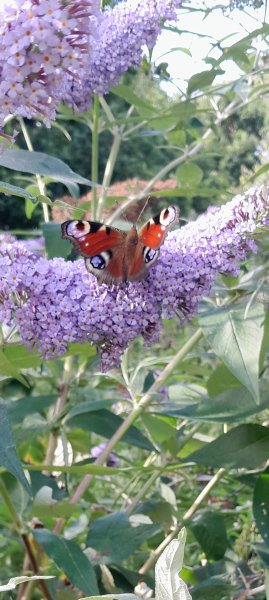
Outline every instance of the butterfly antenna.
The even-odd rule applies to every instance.
[[[144,204],[136,220],[136,223],[139,222],[140,219],[148,204],[150,198],[150,194],[146,199]]]

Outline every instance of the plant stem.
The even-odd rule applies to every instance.
[[[98,220],[102,220],[102,216],[108,188],[110,184],[114,169],[115,164],[119,151],[121,143],[121,137],[119,133],[115,133],[113,141],[107,161],[104,174],[102,185],[102,191],[98,201],[97,212],[96,216]]]
[[[22,117],[18,117],[18,120],[20,124],[21,128],[27,147],[30,152],[34,151],[32,143],[27,129],[24,121]],[[46,189],[42,179],[40,175],[36,173],[36,179],[37,183],[40,193],[40,195],[46,195]],[[49,213],[47,204],[43,203],[42,204],[44,222],[49,222]]]
[[[173,530],[168,535],[155,550],[152,551],[149,557],[142,567],[139,569],[139,573],[143,575],[153,566],[159,557],[170,542],[179,532],[182,527],[193,515],[199,508],[204,500],[208,497],[212,489],[222,477],[225,472],[225,468],[220,468],[216,474],[212,478],[195,500],[191,506],[186,512],[183,517],[180,525],[179,525]]]
[[[23,524],[15,509],[10,496],[6,487],[2,479],[0,477],[0,493],[10,514],[15,527],[18,534],[20,536],[25,548],[31,564],[34,574],[37,575],[39,574],[39,569],[29,540],[27,534],[23,530]],[[48,600],[53,600],[47,587],[43,580],[39,580],[38,584],[43,593],[44,597]]]
[[[162,468],[154,473],[150,476],[142,487],[140,487],[139,491],[133,500],[130,504],[125,511],[127,515],[130,515],[135,509],[137,505],[140,501],[143,498],[150,488],[161,475],[163,471],[165,471],[167,467],[167,461],[162,463]],[[178,449],[178,452],[184,447],[193,436],[193,435],[197,430],[200,426],[200,423],[196,423],[184,437]],[[183,426],[187,425],[188,421],[189,420],[185,420]]]
[[[72,379],[72,370],[73,358],[74,357],[70,356],[65,359],[64,364],[62,383],[61,383],[59,396],[55,405],[53,413],[53,418],[58,417],[61,413],[63,409],[69,392],[70,386]],[[58,436],[57,431],[52,431],[50,434],[48,444],[45,460],[45,464],[49,465],[53,464],[54,456],[57,444]]]
[[[139,489],[139,491],[125,511],[125,513],[129,516],[131,515],[140,501],[144,496],[159,477],[161,476],[162,470],[152,473],[151,475],[146,481],[143,486]],[[165,470],[165,465],[164,468]]]
[[[98,161],[99,139],[99,100],[98,96],[94,95],[93,100],[93,119],[92,142],[92,149],[91,172],[91,177],[93,184],[98,184]],[[97,194],[97,189],[96,185],[93,185],[92,192],[92,219],[95,220],[97,216],[98,201]]]
[[[19,535],[21,535],[22,527],[23,529],[22,523],[13,505],[12,501],[5,485],[2,479],[0,477],[0,493],[11,516],[13,522]]]
[[[109,156],[107,160],[104,174],[102,184],[102,191],[98,203],[96,216],[98,220],[102,220],[103,211],[109,185],[110,185],[114,169],[115,163],[117,159],[122,138],[121,134],[123,129],[116,125],[116,120],[109,106],[105,100],[103,96],[100,96],[99,101],[111,126],[111,132],[113,136],[113,142],[110,151]]]

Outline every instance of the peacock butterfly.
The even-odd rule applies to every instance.
[[[62,237],[72,242],[79,252],[85,259],[86,268],[101,282],[108,283],[116,283],[139,280],[145,278],[149,269],[156,261],[159,255],[159,248],[163,243],[167,233],[173,224],[179,221],[179,207],[171,206],[162,210],[158,215],[150,219],[138,232],[135,225],[128,231],[123,231],[97,222],[81,220],[68,220],[61,225],[62,231]]]

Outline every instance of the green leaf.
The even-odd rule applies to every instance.
[[[239,426],[220,436],[215,440],[192,454],[188,455],[188,461],[213,467],[252,468],[259,466],[268,459],[269,449],[269,428],[256,424],[245,424]]]
[[[192,600],[217,600],[231,598],[233,588],[227,576],[223,575],[218,575],[207,578],[206,580],[200,582],[192,588]]]
[[[30,486],[24,474],[22,466],[18,457],[16,451],[15,445],[13,439],[9,421],[8,419],[6,407],[2,400],[0,400],[0,465],[4,467],[9,471],[17,478],[29,495],[32,494]]]
[[[4,182],[0,181],[0,192],[1,192],[8,196],[17,196],[28,200],[34,203],[36,202],[36,197],[24,189]]]
[[[269,473],[261,473],[256,482],[253,498],[253,512],[257,527],[260,533],[269,548]]]
[[[27,219],[30,219],[36,207],[36,204],[35,204],[30,200],[28,198],[26,199],[25,200],[25,212]]]
[[[121,84],[111,90],[115,95],[125,100],[128,104],[133,105],[140,111],[142,110],[143,114],[147,113],[150,117],[155,110],[154,107],[140,97],[135,94],[131,88],[132,87],[122,84]]]
[[[78,342],[73,342],[75,343],[70,343],[68,344],[68,348],[64,355],[63,354],[63,358],[68,357],[66,356],[80,355],[84,358],[93,358],[96,354],[96,348],[89,343],[87,342],[82,343]]]
[[[160,531],[160,525],[152,524],[134,524],[125,513],[119,511],[97,519],[90,524],[89,534],[87,540],[87,546],[95,549],[98,553],[101,562],[106,564],[111,563],[120,563],[125,560],[142,545],[142,543]]]
[[[255,543],[257,544],[253,544],[254,549],[257,551],[261,558],[264,564],[268,569],[269,567],[269,546],[263,543]]]
[[[24,369],[35,368],[41,364],[42,360],[37,352],[28,350],[23,344],[15,343],[10,343],[2,348],[6,358],[12,363],[12,365],[17,369]]]
[[[236,388],[240,387],[240,383],[238,380],[224,364],[219,364],[213,372],[209,378],[207,384],[207,389],[210,396],[216,396],[222,393],[227,391],[227,389],[232,388]]]
[[[198,402],[176,408],[162,409],[161,413],[174,417],[182,417],[205,421],[222,422],[232,423],[236,421],[241,421],[248,417],[256,414],[264,410],[269,408],[269,392],[267,382],[263,382],[260,387],[260,404],[258,405],[254,402],[253,398],[249,391],[240,386],[234,389],[230,389],[214,397],[203,396]]]
[[[170,439],[170,438],[175,436],[176,432],[176,428],[174,427],[159,416],[147,413],[142,416],[142,421],[146,427],[149,431],[154,441],[160,443]]]
[[[265,173],[269,170],[269,162],[268,162],[264,164],[259,168],[258,168],[252,176],[248,178],[249,183],[250,182],[253,182],[256,178]]]
[[[110,438],[116,431],[123,421],[121,417],[105,409],[97,411],[86,413],[82,415],[78,415],[68,420],[69,427],[79,427],[87,431],[91,431],[106,438]],[[139,429],[134,426],[131,426],[126,434],[122,437],[122,441],[131,445],[147,450],[152,451],[156,450],[149,440],[145,437]]]
[[[263,306],[257,303],[250,306],[246,316],[244,306],[240,305],[235,305],[219,309],[205,313],[200,316],[200,324],[203,330],[205,336],[218,357],[221,358],[228,368],[243,385],[249,390],[257,404],[259,404],[259,359],[263,336],[264,310]]]
[[[156,600],[192,600],[184,581],[179,577],[179,573],[182,569],[184,556],[184,550],[186,538],[186,531],[184,527],[178,535],[177,539],[171,541],[158,559],[156,565],[155,572]]]
[[[14,401],[9,400],[6,405],[8,413],[9,418],[12,424],[22,423],[24,418],[35,413],[41,414],[44,410],[56,402],[58,396],[48,395],[49,396],[43,395],[45,396],[29,396],[23,397],[18,400]]]
[[[166,137],[167,137],[168,142],[171,144],[176,145],[180,147],[184,147],[186,143],[186,132],[183,130],[179,130],[175,129],[175,130],[168,133]]]
[[[7,168],[17,171],[40,175],[49,177],[51,179],[65,183],[78,183],[90,186],[94,184],[89,180],[72,171],[72,169],[65,163],[61,160],[53,156],[39,152],[32,152],[25,150],[5,150],[0,156],[0,165]]]
[[[64,539],[63,537],[46,529],[35,529],[32,533],[37,541],[44,549],[46,553],[77,588],[87,594],[98,594],[98,587],[95,572],[91,562],[82,551],[79,545],[72,541]]]
[[[8,583],[4,585],[0,585],[0,592],[2,591],[6,591],[10,590],[15,589],[16,586],[21,584],[22,583],[30,581],[51,579],[55,577],[53,576],[48,576],[37,575],[33,576],[21,576],[15,577],[10,579]]]
[[[61,234],[61,230],[60,225],[52,222],[42,223],[42,230],[45,240],[45,246],[48,258],[60,257],[65,258],[71,253],[72,247],[68,240],[62,239]]]
[[[195,74],[189,79],[188,86],[187,90],[188,94],[192,94],[192,92],[198,90],[202,90],[206,87],[210,86],[214,80],[217,75],[222,73],[224,72],[220,69],[213,69],[209,70],[205,70]]]
[[[176,188],[165,190],[161,190],[157,192],[153,192],[154,196],[161,197],[183,197],[183,198],[187,197],[191,197],[198,194],[202,197],[209,197],[214,196],[218,193],[219,195],[219,190],[216,188],[210,187],[196,187],[192,185],[181,186]],[[222,190],[222,193],[225,194],[225,190]]]
[[[10,359],[10,351],[8,350],[9,346],[4,346],[0,351],[0,375],[16,379],[25,386],[29,387],[28,383],[26,379],[19,371],[19,370],[13,363],[12,356]]]
[[[179,183],[183,185],[190,186],[194,186],[198,185],[201,181],[203,177],[203,172],[201,168],[196,164],[192,162],[189,162],[179,166],[176,172],[176,176]]]
[[[225,523],[221,514],[211,511],[202,511],[198,514],[196,514],[189,524],[190,528],[206,555],[208,559],[220,560],[224,555],[228,545]]]
[[[66,418],[66,422],[75,416],[80,415],[87,413],[94,412],[101,410],[110,406],[115,402],[115,398],[106,399],[108,398],[103,398],[95,401],[95,399],[78,403],[71,409]]]

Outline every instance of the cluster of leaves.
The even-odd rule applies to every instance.
[[[0,416],[0,491],[1,499],[0,578],[2,583],[19,575],[23,577],[2,587],[4,600],[15,597],[14,585],[19,584],[18,598],[72,600],[82,595],[110,594],[111,599],[139,592],[143,580],[145,597],[154,589],[154,563],[172,537],[185,525],[189,533],[182,576],[187,583],[193,600],[216,600],[251,596],[252,591],[261,600],[269,596],[267,575],[269,559],[268,384],[269,329],[268,300],[268,237],[264,234],[260,242],[261,251],[258,261],[245,263],[237,280],[220,277],[210,299],[205,299],[198,320],[184,329],[176,322],[167,322],[159,344],[146,351],[139,339],[124,357],[121,368],[102,376],[94,347],[72,343],[64,358],[46,362],[23,346],[15,331],[2,331],[0,358],[1,391]],[[168,164],[153,162],[143,173],[137,152],[131,175],[177,174],[178,188],[162,192],[162,196],[176,198],[187,214],[192,204],[200,210],[204,198],[212,205],[221,189],[222,199],[239,186],[243,163],[249,171],[255,163],[256,138],[245,136],[241,155],[242,129],[251,133],[260,113],[246,105],[267,100],[266,69],[258,68],[252,41],[261,34],[266,42],[267,24],[240,42],[223,49],[220,59],[211,61],[211,69],[190,78],[186,96],[175,102],[159,102],[142,93],[136,78],[130,77],[129,86],[123,84],[114,90],[109,103],[102,99],[99,121],[99,140],[113,140],[103,181],[105,190],[117,171],[111,170],[122,147],[121,165],[127,164],[126,143],[138,148],[145,143],[143,156],[158,138],[164,142]],[[1,182],[1,193],[25,200],[26,216],[31,217],[36,206],[51,205],[55,184],[62,183],[76,199],[80,185],[89,186],[88,172],[72,162],[72,169],[49,153],[47,147],[35,146],[41,153],[18,148],[4,151],[0,158],[1,167],[21,172],[20,186]],[[81,131],[93,129],[94,110],[79,116],[62,106],[57,124],[64,136],[72,121],[81,150],[78,161],[88,161]],[[223,86],[213,84],[227,56],[245,68],[241,81]],[[47,222],[43,228],[48,257],[67,256],[67,246],[60,242],[59,227]],[[179,600],[178,582],[175,578],[169,600]],[[227,157],[219,150],[224,146],[230,157],[237,155],[227,174]],[[88,206],[76,206],[72,215],[80,217]],[[160,584],[157,580],[156,598],[163,599]],[[264,175],[269,167],[266,163],[257,172]],[[215,170],[215,189],[210,171]],[[109,195],[101,200],[109,206]],[[224,172],[218,183],[220,165]],[[214,154],[218,144],[220,159]],[[241,132],[234,141],[234,130]],[[261,128],[265,117],[261,110]],[[245,77],[250,81],[246,90]]]

